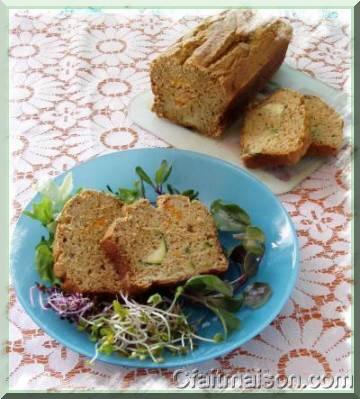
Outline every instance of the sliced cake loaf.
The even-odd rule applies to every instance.
[[[55,234],[53,254],[54,258],[54,274],[62,280],[62,286],[65,291],[93,294],[116,294],[124,287],[124,278],[105,255],[100,246],[100,241],[110,224],[118,217],[122,215],[122,203],[109,195],[90,190],[84,190],[75,196],[67,202],[58,220]]]
[[[245,165],[250,168],[254,168],[266,166],[289,165],[297,163],[302,156],[306,153],[310,144],[310,136],[304,101],[304,97],[300,94],[289,89],[282,89],[277,91],[265,99],[250,105],[245,114],[243,124],[241,129],[240,144],[242,159]]]
[[[285,22],[277,19],[265,17],[251,10],[228,10],[218,15],[205,19],[202,23],[185,35],[152,62],[150,71],[152,90],[155,98],[152,110],[159,116],[166,118],[178,124],[192,128],[203,134],[211,136],[220,136],[231,119],[236,109],[262,88],[283,61],[292,35],[292,27]]]
[[[326,104],[323,100],[316,96],[306,95],[305,98],[305,106],[308,119],[311,137],[311,144],[308,150],[307,154],[312,155],[318,155],[322,156],[335,155],[340,149],[343,143],[343,120],[339,114],[332,108]]]
[[[190,201],[188,197],[177,195],[161,195],[157,201],[157,207],[152,206],[148,200],[142,199],[131,205],[124,207],[124,216],[117,219],[109,228],[102,241],[103,249],[116,266],[120,273],[127,273],[129,284],[127,288],[128,292],[134,294],[143,292],[151,288],[176,284],[185,281],[194,275],[208,273],[221,273],[227,270],[228,264],[217,237],[217,231],[212,217],[206,207],[200,201]]]

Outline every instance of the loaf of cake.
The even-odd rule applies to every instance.
[[[205,135],[216,137],[221,135],[239,107],[249,100],[257,91],[261,89],[283,62],[292,34],[292,27],[280,19],[266,18],[251,10],[227,10],[219,15],[205,19],[201,24],[180,39],[167,50],[153,61],[150,68],[151,82],[154,99],[152,110],[160,117],[166,118],[176,123],[193,129]]]
[[[214,221],[206,206],[199,201],[190,201],[188,197],[179,195],[163,195],[158,197],[156,208],[146,199],[142,199],[130,205],[124,205],[124,216],[116,219],[108,229],[102,241],[102,246],[105,252],[114,263],[120,275],[126,275],[127,286],[125,291],[131,294],[138,294],[157,287],[175,285],[185,281],[195,275],[212,273],[217,274],[225,272],[228,267],[228,262],[223,252],[219,242]]]

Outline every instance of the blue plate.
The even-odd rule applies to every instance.
[[[80,187],[104,190],[107,184],[114,188],[131,186],[136,177],[134,169],[139,165],[149,172],[155,171],[164,158],[174,165],[170,182],[179,189],[187,189],[192,188],[200,192],[200,199],[209,206],[213,200],[220,198],[227,202],[236,203],[248,212],[254,224],[260,227],[266,234],[266,252],[255,280],[270,283],[274,294],[265,305],[256,310],[242,309],[237,313],[241,321],[241,328],[230,335],[226,341],[216,344],[201,342],[194,352],[181,356],[166,355],[164,363],[156,364],[149,360],[144,361],[127,359],[115,354],[110,356],[100,355],[100,360],[114,364],[133,367],[177,367],[205,361],[225,354],[240,346],[261,332],[278,314],[288,299],[296,281],[298,270],[299,255],[296,233],[288,214],[278,200],[265,185],[241,169],[218,159],[192,152],[173,149],[142,149],[115,153],[93,159],[72,169],[75,189]],[[22,215],[17,224],[13,237],[11,263],[14,285],[21,304],[33,320],[49,335],[64,345],[88,357],[93,357],[95,352],[94,343],[90,342],[86,333],[77,331],[75,326],[60,318],[50,310],[43,310],[36,301],[33,307],[29,296],[30,287],[40,279],[34,268],[34,249],[40,238],[46,232],[38,222]],[[199,332],[210,337],[221,330],[220,323],[209,314],[208,325]],[[25,209],[30,210],[33,202],[39,200],[38,194]],[[64,176],[58,176],[55,181],[61,182]]]

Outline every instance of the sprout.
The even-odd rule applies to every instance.
[[[63,318],[67,318],[74,321],[78,321],[82,317],[94,306],[94,302],[89,299],[91,298],[85,297],[80,293],[68,294],[64,294],[59,288],[53,288],[47,291],[47,306],[54,310],[59,316]],[[42,296],[40,293],[39,297],[39,301],[41,301]]]
[[[95,342],[95,354],[90,363],[94,361],[100,353],[107,355],[117,353],[128,358],[144,360],[148,358],[157,363],[162,362],[166,350],[174,354],[183,354],[194,350],[196,340],[217,343],[217,339],[206,338],[195,334],[194,328],[189,323],[180,305],[176,301],[179,294],[172,300],[166,297],[162,297],[158,294],[151,295],[146,303],[139,303],[120,292],[119,300],[115,300],[110,303],[100,303],[96,305],[93,300],[78,293],[72,294],[65,294],[58,288],[46,289],[47,297],[47,306],[64,318],[77,322],[79,331],[88,331],[91,340]]]

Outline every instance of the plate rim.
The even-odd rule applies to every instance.
[[[113,157],[117,156],[123,153],[136,152],[151,152],[156,151],[188,154],[194,157],[199,157],[205,160],[210,159],[211,161],[230,168],[245,175],[251,180],[265,189],[276,203],[278,204],[290,227],[294,244],[292,266],[293,272],[286,291],[277,305],[276,309],[276,313],[271,312],[267,318],[240,344],[236,341],[232,344],[228,343],[214,355],[210,354],[202,356],[200,360],[195,358],[186,360],[182,363],[174,362],[170,359],[163,363],[155,363],[148,360],[143,361],[136,359],[130,359],[119,356],[114,360],[113,355],[109,356],[99,354],[95,360],[116,366],[132,368],[147,368],[166,369],[186,367],[190,365],[202,363],[225,355],[238,348],[251,340],[267,327],[275,320],[289,299],[294,288],[299,274],[300,255],[299,242],[294,224],[291,218],[282,203],[272,191],[259,179],[240,167],[216,157],[192,151],[174,148],[160,147],[154,147],[152,148],[128,149],[129,150],[115,151],[110,153],[92,157],[78,164],[54,177],[48,180],[56,180],[60,179],[70,172],[100,158]],[[93,354],[90,354],[85,350],[80,349],[60,333],[50,328],[40,320],[36,313],[36,307],[32,308],[30,303],[22,296],[17,293],[22,291],[19,289],[17,279],[15,279],[15,269],[12,264],[12,259],[13,255],[12,251],[15,234],[21,222],[25,217],[24,212],[33,202],[39,194],[37,191],[34,196],[28,202],[19,216],[11,234],[10,247],[10,265],[11,285],[14,287],[16,296],[25,312],[39,328],[43,330],[50,337],[66,347],[87,358],[91,358]]]

